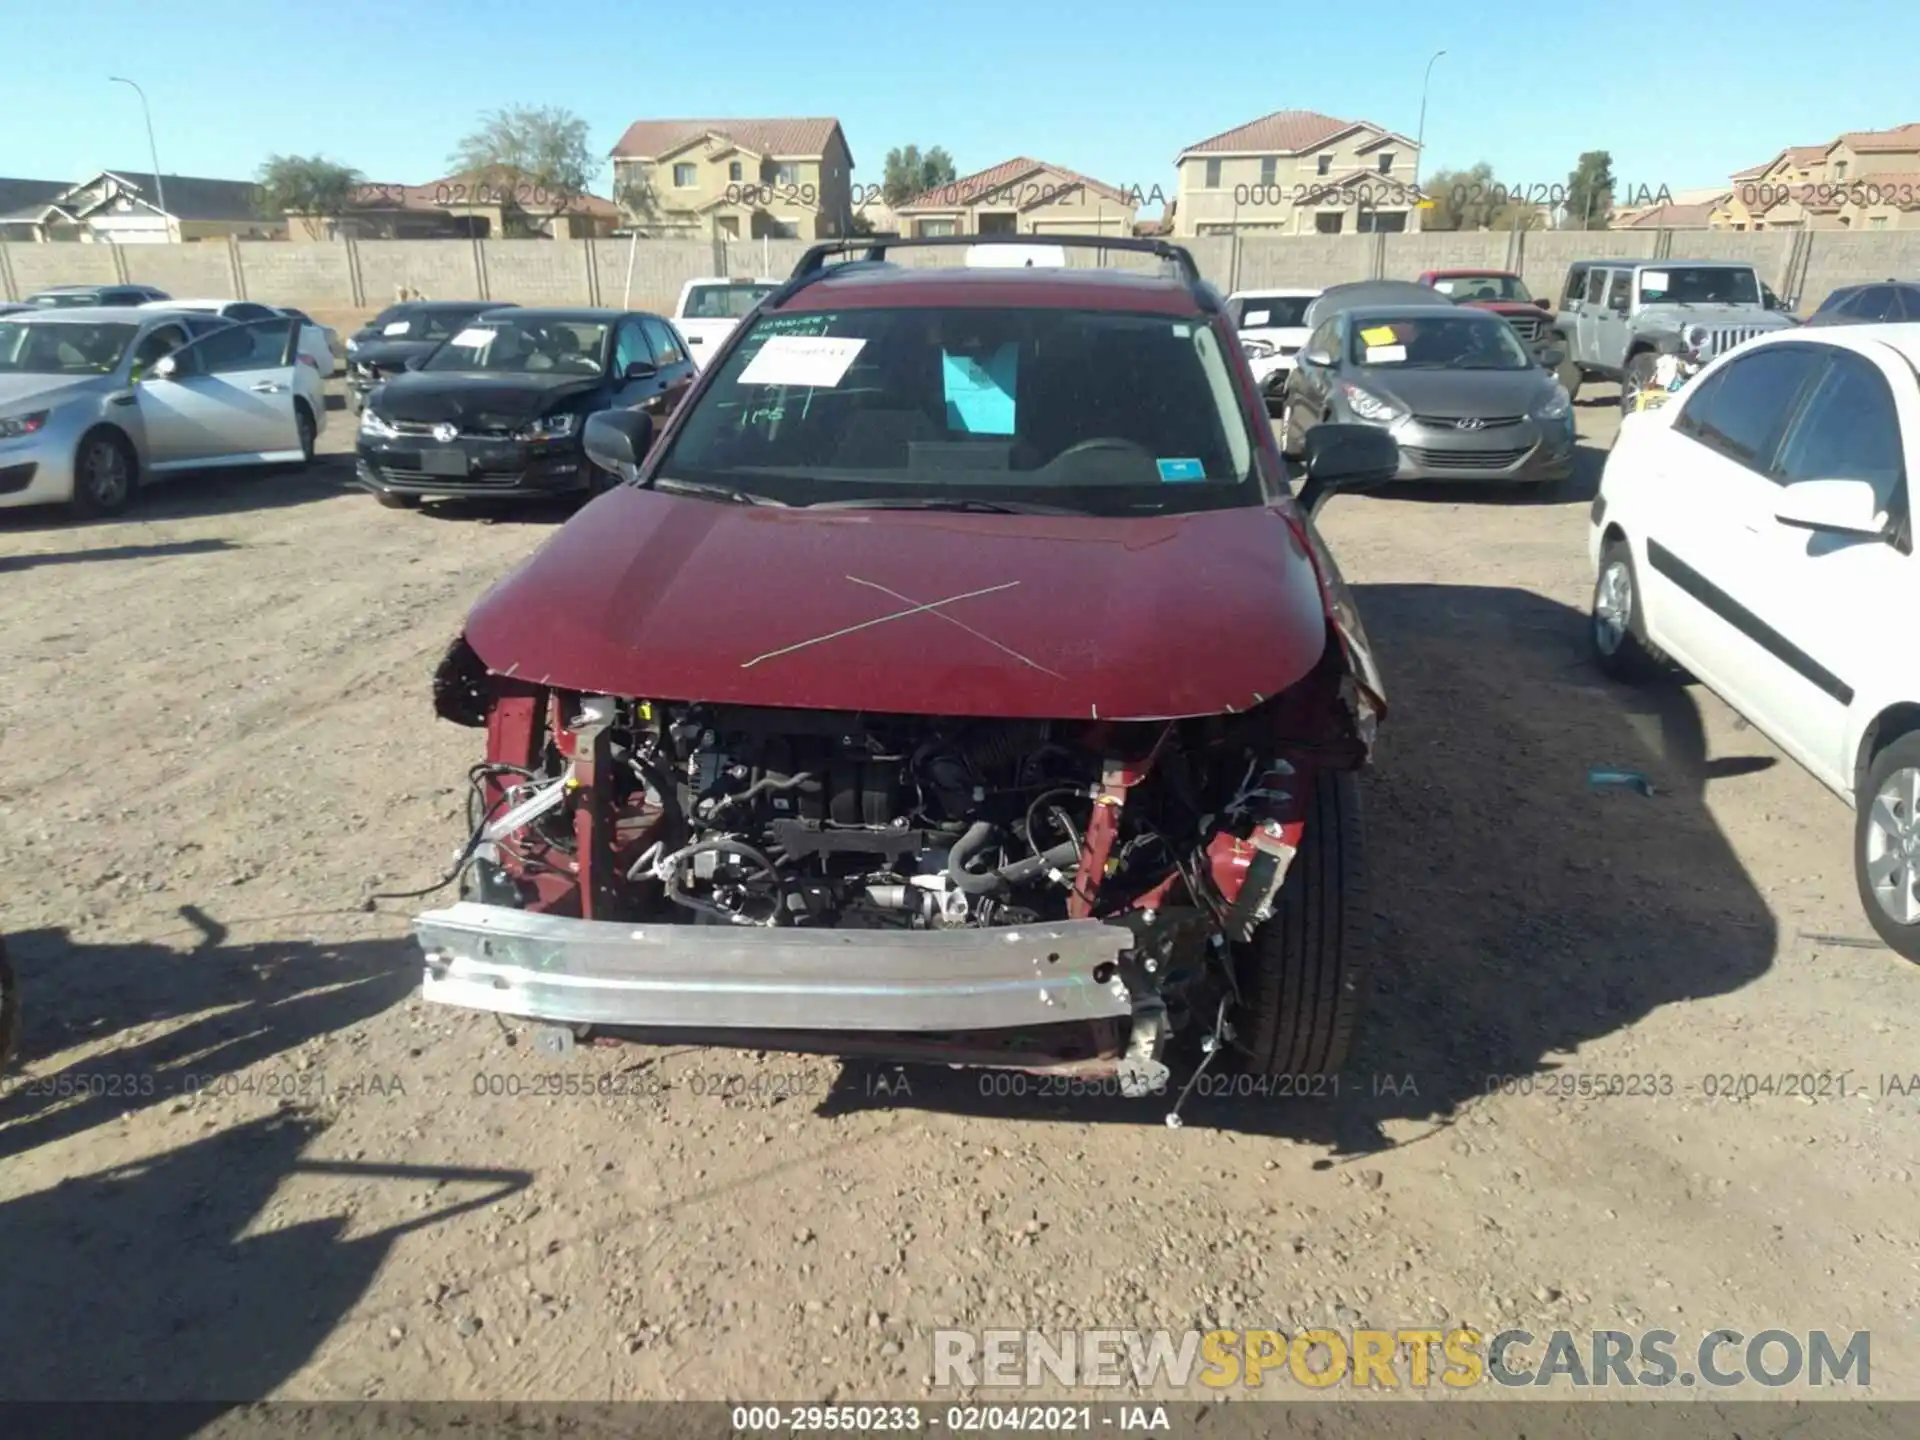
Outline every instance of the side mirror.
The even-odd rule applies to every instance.
[[[1567,358],[1567,352],[1558,345],[1546,345],[1536,351],[1536,362],[1545,369],[1554,370],[1564,364]]]
[[[1791,528],[1858,538],[1885,539],[1890,524],[1871,485],[1859,479],[1806,480],[1785,486],[1776,505],[1776,521]]]
[[[652,417],[644,411],[632,409],[614,409],[595,413],[588,418],[583,433],[583,445],[589,460],[604,470],[630,480],[634,478],[652,443],[654,427]]]
[[[1310,516],[1316,514],[1325,499],[1337,491],[1358,492],[1377,488],[1394,480],[1400,467],[1400,446],[1386,430],[1368,425],[1321,423],[1307,430],[1302,447],[1307,479],[1297,499]]]
[[[403,369],[407,371],[416,371],[422,368],[432,352],[428,352],[409,356],[403,362]]]
[[[628,364],[623,373],[623,378],[628,381],[644,380],[655,377],[658,373],[658,369],[654,364],[644,361],[635,361]]]
[[[1537,297],[1533,303],[1540,309],[1551,312],[1553,308],[1552,302],[1548,299],[1543,297]]]
[[[1325,368],[1334,365],[1334,357],[1328,350],[1317,346],[1302,350],[1298,358],[1301,364],[1318,368]]]

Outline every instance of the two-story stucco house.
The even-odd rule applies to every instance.
[[[615,196],[640,234],[697,238],[830,238],[849,234],[852,218],[852,156],[837,118],[801,118],[641,120],[631,124],[612,150]]]
[[[1131,235],[1139,198],[1065,167],[1025,157],[1017,157],[906,200],[894,211],[903,232],[916,237],[1001,233]]]
[[[1711,213],[1711,228],[1738,230],[1826,229],[1837,230],[1920,229],[1920,121],[1883,130],[1848,132],[1823,145],[1787,147],[1769,161],[1731,175],[1731,194]]]
[[[1191,145],[1179,152],[1174,232],[1182,238],[1215,234],[1331,234],[1418,230],[1420,213],[1415,190],[1418,145],[1372,121],[1339,119],[1309,111],[1283,109]]]

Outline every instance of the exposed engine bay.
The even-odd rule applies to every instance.
[[[1107,1054],[1156,1052],[1167,1036],[1197,1021],[1220,1036],[1236,984],[1234,952],[1269,916],[1303,838],[1315,770],[1357,768],[1367,753],[1351,684],[1333,646],[1311,682],[1245,712],[1180,720],[1115,722],[882,715],[582,695],[490,676],[461,641],[436,677],[436,705],[442,716],[489,729],[488,759],[472,771],[471,838],[460,859],[466,898],[484,905],[592,921],[746,931],[864,933],[990,932],[1015,938],[1026,928],[1092,922],[1121,927],[1113,964],[1093,968],[1090,983],[1120,986],[1136,1023],[1112,1035]]]

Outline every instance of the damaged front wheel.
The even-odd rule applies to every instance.
[[[1268,1075],[1323,1075],[1337,1073],[1346,1063],[1370,981],[1372,914],[1367,896],[1358,779],[1349,770],[1318,773],[1299,852],[1274,901],[1274,912],[1235,953],[1236,980],[1241,996],[1234,1043],[1245,1067]]]

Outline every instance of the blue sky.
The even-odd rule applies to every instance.
[[[1508,185],[1563,183],[1580,150],[1609,148],[1617,178],[1631,189],[1708,185],[1787,146],[1920,119],[1911,63],[1872,58],[1920,55],[1920,7],[1881,0],[1825,0],[1821,5],[1669,3],[1646,10],[1454,0],[1307,5],[1109,0],[1096,7],[999,0],[962,5],[731,3],[676,9],[632,0],[431,0],[311,0],[286,6],[250,0],[75,0],[18,11],[0,48],[0,175],[54,179],[147,164],[138,99],[107,75],[131,75],[148,93],[164,171],[249,179],[267,153],[322,153],[383,182],[425,182],[447,173],[446,157],[482,110],[513,103],[565,105],[587,118],[596,150],[606,151],[632,118],[832,113],[844,122],[860,183],[878,183],[886,149],[899,144],[945,145],[964,173],[1024,152],[1116,184],[1171,191],[1179,148],[1277,108],[1305,108],[1414,133],[1426,60],[1439,48],[1427,107],[1425,174],[1486,160]]]

